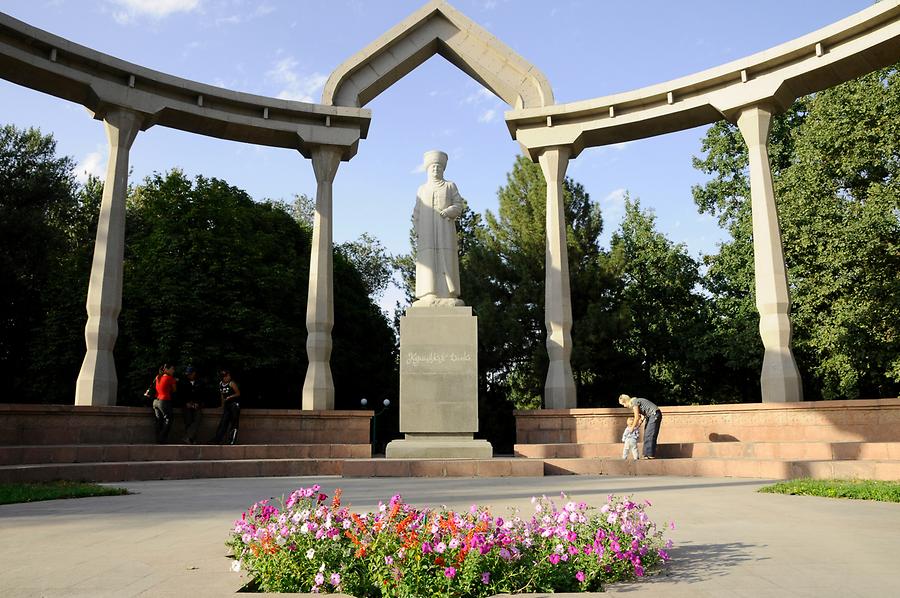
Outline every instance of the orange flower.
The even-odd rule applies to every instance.
[[[361,531],[366,532],[366,528],[365,524],[362,520],[357,514],[353,513],[351,513],[351,517],[354,522]]]
[[[400,503],[399,502],[395,502],[392,506],[387,518],[388,521],[391,521],[396,516],[399,511],[400,507]]]
[[[335,491],[334,496],[332,502],[332,506],[336,508],[340,506],[341,502],[342,490],[341,488],[337,488]]]
[[[366,552],[366,548],[364,546],[360,546],[355,553],[355,557],[359,558],[365,556]]]

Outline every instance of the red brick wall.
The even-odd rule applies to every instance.
[[[31,445],[88,444],[154,444],[154,421],[151,408],[123,407],[91,407],[77,406],[0,404],[0,445],[14,446]],[[244,444],[368,444],[371,411],[314,411],[245,409],[241,412],[239,443]],[[222,409],[205,409],[198,440],[207,441],[214,435]],[[183,421],[181,411],[177,409],[168,442],[179,442],[183,435]]]
[[[900,399],[804,402],[780,404],[747,404],[663,407],[663,418],[659,439],[660,443],[735,441],[746,442],[823,441],[840,442],[845,441],[900,442]],[[531,410],[515,412],[518,444],[619,442],[630,411],[623,408],[604,409]]]

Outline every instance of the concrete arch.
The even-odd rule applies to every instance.
[[[432,0],[341,65],[331,74],[323,90],[322,104],[335,106],[362,107],[374,98],[434,55],[439,54],[516,109],[540,108],[554,104],[552,89],[546,77],[537,69],[473,21],[442,0]]]

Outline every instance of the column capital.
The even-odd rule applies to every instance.
[[[743,108],[738,111],[735,121],[748,147],[767,146],[768,142],[768,138],[771,128],[771,120],[775,112],[772,106],[767,104],[760,104]]]
[[[343,149],[337,146],[327,145],[316,145],[311,148],[311,154],[314,172],[317,183],[332,183],[335,177],[343,153]]]
[[[541,150],[538,157],[538,161],[541,167],[543,174],[548,185],[552,182],[556,182],[564,179],[570,157],[572,154],[572,150],[570,146],[552,146]]]

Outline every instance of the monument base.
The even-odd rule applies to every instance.
[[[407,433],[405,439],[391,441],[386,447],[386,459],[423,459],[434,458],[451,459],[455,458],[472,459],[492,459],[493,450],[491,444],[487,440],[474,439],[471,434],[415,434]]]

